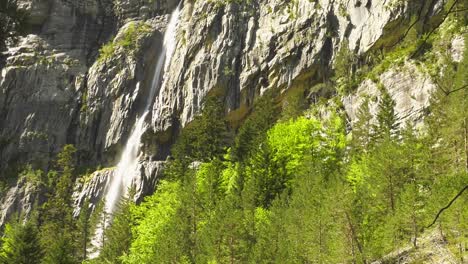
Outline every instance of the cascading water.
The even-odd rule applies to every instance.
[[[107,183],[107,187],[104,194],[105,204],[103,215],[112,215],[119,200],[126,195],[133,180],[138,161],[138,156],[140,151],[141,137],[147,127],[145,123],[145,119],[151,109],[153,100],[160,87],[162,74],[169,65],[175,48],[176,42],[175,35],[180,9],[179,5],[171,15],[164,37],[163,46],[158,58],[151,85],[150,93],[148,98],[142,115],[137,120],[120,159],[113,177],[109,178]],[[102,245],[102,237],[104,230],[109,223],[110,219],[104,219],[104,227],[98,227],[91,242],[96,250],[90,254],[90,258],[96,258],[99,254],[99,250]]]

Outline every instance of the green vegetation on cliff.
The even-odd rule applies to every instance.
[[[5,48],[7,43],[13,41],[20,34],[24,31],[26,24],[25,20],[26,14],[20,10],[18,8],[17,0],[2,0],[0,3],[0,52]]]

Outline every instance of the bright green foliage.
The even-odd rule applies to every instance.
[[[29,222],[22,224],[21,221],[13,221],[6,225],[2,241],[0,252],[0,263],[5,264],[39,264],[42,256],[42,250],[40,246],[37,227],[33,223]]]
[[[172,178],[162,182],[157,192],[140,206],[135,207],[133,214],[138,223],[133,230],[136,237],[132,244],[130,255],[124,258],[124,263],[151,262],[164,263],[168,262],[225,263],[259,261],[261,257],[278,260],[297,259],[317,260],[316,256],[317,252],[322,252],[320,256],[324,261],[339,258],[335,256],[327,258],[327,252],[340,247],[338,243],[333,242],[336,236],[343,236],[339,230],[339,226],[326,224],[317,226],[314,217],[318,214],[323,214],[324,221],[330,221],[338,211],[329,212],[324,208],[332,208],[339,199],[334,198],[337,189],[323,190],[323,195],[314,200],[304,199],[304,195],[312,190],[316,192],[331,182],[341,181],[338,173],[345,144],[342,120],[334,116],[321,124],[317,119],[300,117],[294,121],[290,120],[276,124],[260,138],[259,130],[251,130],[258,145],[250,147],[250,154],[241,161],[226,161],[222,162],[215,158],[198,166],[196,170],[188,168],[176,181]],[[299,239],[300,223],[308,220],[316,235],[311,237],[309,233],[300,234],[301,239],[309,240],[317,246],[307,249],[307,256],[296,256],[294,252],[306,249],[296,242],[297,247],[290,252],[292,245],[281,242],[281,233],[272,232],[272,226],[281,225],[270,210],[285,210],[275,212],[290,221],[294,218],[294,214],[302,210],[312,210],[301,220],[295,220],[288,227],[290,239]],[[267,240],[274,235],[278,243],[278,248],[291,255],[279,255],[270,250]],[[319,242],[322,231],[334,235],[325,244]],[[292,194],[291,198],[294,203],[283,208],[275,207]],[[321,166],[311,166],[312,161]],[[239,178],[243,178],[243,184],[239,184]],[[305,168],[314,168],[310,172]]]
[[[319,159],[326,159],[324,164],[331,164],[338,158],[333,155],[337,148],[344,148],[344,142],[336,142],[344,140],[344,137],[340,137],[335,133],[335,129],[339,129],[341,122],[335,119],[330,122],[330,129],[326,131],[317,120],[300,117],[294,121],[290,121],[279,123],[269,130],[267,134],[266,142],[247,162],[248,166],[245,169],[245,174],[249,184],[253,185],[256,190],[255,195],[256,205],[268,206],[273,200],[278,195],[286,189],[291,187],[290,183],[296,173],[298,168],[303,162],[305,157],[310,156]]]
[[[148,24],[139,22],[133,22],[129,24],[125,31],[120,38],[114,40],[109,42],[101,47],[99,51],[100,52],[98,60],[99,61],[103,62],[115,55],[118,49],[122,49],[130,54],[136,49],[139,36],[144,33],[150,32],[150,28]]]
[[[286,170],[291,173],[294,173],[300,163],[306,152],[319,152],[321,147],[320,146],[320,123],[316,120],[301,117],[294,121],[289,121],[284,123],[280,123],[274,126],[268,133],[267,141],[274,156],[273,161],[286,163]]]
[[[135,238],[131,246],[129,255],[124,257],[124,263],[166,263],[181,262],[184,258],[184,247],[186,238],[182,232],[184,227],[178,223],[184,220],[178,213],[180,207],[182,206],[180,197],[181,185],[179,181],[169,182],[163,180],[160,183],[156,194],[148,198],[139,206],[132,207],[132,213],[136,220],[137,224],[133,231]]]
[[[302,262],[325,263],[333,263],[340,262],[346,254],[344,244],[340,244],[344,236],[339,224],[343,216],[341,206],[338,202],[343,200],[345,193],[341,191],[342,186],[340,177],[337,173],[340,169],[339,163],[332,167],[328,166],[327,162],[322,162],[324,157],[328,157],[332,160],[341,156],[342,146],[342,137],[323,137],[332,135],[333,128],[324,129],[320,131],[317,121],[309,120],[310,124],[317,127],[308,129],[310,139],[317,143],[311,145],[313,151],[303,154],[293,179],[292,194],[288,197],[286,193],[274,202],[270,212],[257,209],[257,213],[262,211],[261,226],[257,225],[259,241],[255,247],[254,252],[255,263],[298,263]],[[290,134],[294,135],[303,129],[296,130],[292,129]],[[300,143],[290,145],[300,147]]]

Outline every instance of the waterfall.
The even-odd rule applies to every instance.
[[[111,216],[114,211],[119,200],[127,194],[128,190],[132,183],[137,165],[140,152],[141,137],[147,128],[145,123],[145,119],[149,113],[155,96],[160,89],[162,74],[169,66],[176,44],[175,34],[180,10],[178,5],[171,15],[164,37],[162,49],[158,57],[151,84],[150,92],[146,102],[143,114],[137,119],[130,136],[126,144],[120,160],[113,176],[108,179],[106,189],[104,193],[105,203],[103,215],[107,215]],[[98,227],[91,242],[96,251],[90,253],[90,258],[94,258],[99,255],[99,251],[102,246],[102,238],[104,230],[110,223],[110,219],[104,219],[104,227]]]

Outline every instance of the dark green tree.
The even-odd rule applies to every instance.
[[[239,129],[231,151],[231,159],[234,161],[242,161],[248,158],[251,152],[256,150],[264,140],[266,136],[266,132],[273,126],[279,117],[280,109],[275,103],[275,94],[271,92],[259,98],[257,102],[255,102],[252,112]]]
[[[229,135],[228,134],[223,105],[218,98],[209,97],[205,102],[200,116],[195,117],[193,121],[184,128],[172,149],[171,154],[175,159],[189,161],[208,161],[215,157],[222,157],[228,144]]]
[[[354,80],[355,76],[354,71],[355,70],[356,58],[353,52],[349,48],[349,43],[346,39],[341,45],[341,46],[337,53],[335,58],[333,68],[334,66],[334,75],[333,80],[336,85],[339,92],[343,94],[346,94],[352,91],[354,84]]]
[[[0,51],[4,50],[8,42],[14,41],[17,36],[25,31],[26,25],[26,13],[18,8],[17,0],[2,0],[0,3],[0,25],[2,25],[0,28]]]
[[[13,220],[6,225],[2,241],[2,245],[0,251],[0,263],[5,264],[36,264],[40,263],[43,255],[43,252],[40,243],[38,231],[36,225],[29,221],[23,224],[21,219]]]
[[[75,235],[77,231],[76,224],[73,218],[73,209],[71,200],[75,166],[75,162],[74,155],[76,151],[75,147],[71,145],[65,145],[61,152],[57,156],[56,166],[57,172],[51,173],[52,177],[50,178],[51,186],[49,186],[49,199],[42,207],[41,221],[43,224],[41,227],[41,239],[45,252],[44,263],[65,264],[72,263],[76,263],[80,257],[81,249],[82,245],[77,245]]]
[[[88,244],[89,244],[92,235],[90,232],[92,231],[91,226],[91,210],[90,206],[89,199],[86,199],[84,203],[81,207],[80,213],[77,220],[77,234],[76,241],[77,239],[77,244],[81,246],[80,253],[81,260],[83,261],[87,259]]]
[[[377,118],[377,123],[374,127],[374,136],[376,139],[387,138],[395,138],[398,133],[398,129],[399,125],[396,113],[395,112],[395,107],[396,103],[395,102],[387,90],[383,85],[379,86],[381,94],[380,100],[378,106],[378,110],[376,118]]]
[[[130,209],[134,203],[133,201],[134,191],[131,190],[128,196],[123,198],[119,203],[116,211],[113,216],[110,226],[104,231],[105,241],[104,245],[100,252],[99,259],[100,260],[105,263],[122,263],[121,256],[128,254],[132,237],[131,227],[132,221]]]
[[[357,112],[356,117],[357,121],[353,124],[352,135],[352,139],[351,144],[353,155],[358,155],[364,152],[368,152],[371,145],[372,138],[373,132],[372,127],[373,129],[372,122],[372,115],[369,108],[369,99],[370,98],[366,97],[359,108]]]
[[[307,98],[305,95],[305,91],[302,89],[295,89],[293,90],[288,92],[285,96],[282,103],[281,120],[287,120],[292,118],[296,118],[302,115],[303,113],[307,108]]]

